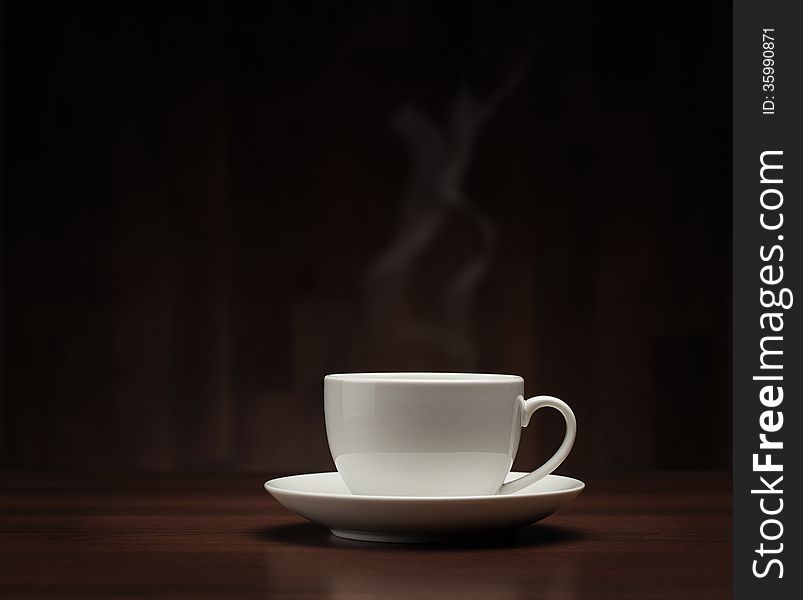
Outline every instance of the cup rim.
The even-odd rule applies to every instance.
[[[324,379],[354,383],[358,382],[377,383],[426,383],[449,384],[492,383],[500,383],[523,382],[523,378],[517,375],[505,374],[471,373],[439,372],[365,372],[363,373],[339,373],[326,375]]]

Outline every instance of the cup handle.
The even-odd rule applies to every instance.
[[[502,485],[499,494],[506,494],[514,493],[532,484],[548,475],[562,463],[571,451],[576,435],[576,420],[573,412],[569,406],[559,399],[551,396],[541,395],[526,400],[520,395],[516,400],[522,404],[521,422],[522,428],[527,426],[534,412],[543,407],[550,407],[559,411],[564,417],[566,424],[566,432],[562,443],[555,454],[539,468],[528,474]]]

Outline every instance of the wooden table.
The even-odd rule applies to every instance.
[[[579,598],[725,598],[731,595],[731,528],[730,479],[726,473],[652,473],[584,477],[589,487],[575,502],[541,524],[524,529],[515,540],[484,545],[438,547],[364,543],[342,540],[286,511],[262,490],[262,477],[255,475],[200,476],[150,475],[121,476],[0,473],[0,598],[107,598],[149,595],[162,597],[283,598],[447,598],[504,600],[518,598],[574,599]]]

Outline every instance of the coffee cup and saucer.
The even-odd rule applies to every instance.
[[[524,379],[515,375],[393,372],[326,375],[324,382],[324,402],[327,437],[337,471],[282,477],[265,482],[265,487],[284,507],[331,530],[338,537],[366,541],[397,542],[440,542],[512,531],[545,518],[575,498],[584,488],[583,481],[551,474],[570,453],[576,434],[576,418],[568,405],[553,396],[538,396],[524,400]],[[535,411],[546,406],[560,411],[567,426],[562,444],[550,459],[532,473],[511,472],[522,431]]]

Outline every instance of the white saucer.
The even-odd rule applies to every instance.
[[[423,542],[446,541],[458,538],[475,538],[502,531],[512,531],[545,518],[575,498],[585,487],[584,483],[576,479],[555,475],[551,475],[513,494],[504,495],[440,497],[375,496],[351,494],[336,471],[292,476],[270,480],[264,484],[266,490],[288,509],[312,521],[328,528],[338,537],[364,541],[395,542]],[[506,480],[516,479],[526,473],[511,472]]]

